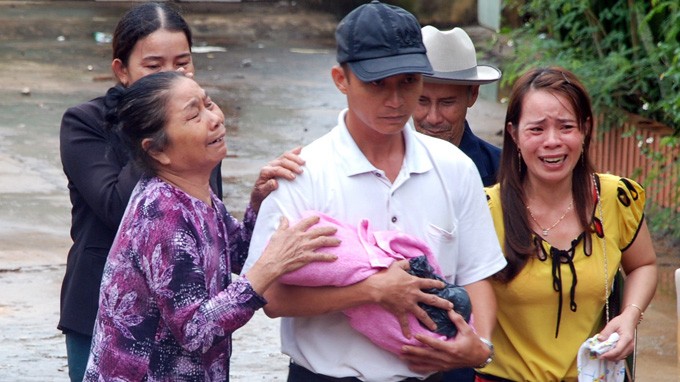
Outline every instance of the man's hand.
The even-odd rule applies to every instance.
[[[449,313],[449,317],[458,329],[457,336],[444,341],[427,335],[416,335],[416,339],[425,345],[425,347],[403,346],[401,358],[408,363],[411,370],[422,373],[437,371],[444,371],[464,367],[474,367],[482,364],[490,355],[490,348],[481,341],[471,326],[467,324],[461,315],[452,310]]]
[[[436,330],[436,324],[417,303],[422,303],[448,310],[452,310],[453,304],[449,301],[421,290],[425,289],[436,288],[442,289],[445,285],[442,281],[421,278],[411,275],[406,272],[409,266],[407,259],[392,264],[389,268],[370,277],[366,280],[369,284],[378,304],[395,315],[399,322],[403,333],[406,338],[411,338],[411,333],[408,322],[408,314],[411,313],[430,330]]]

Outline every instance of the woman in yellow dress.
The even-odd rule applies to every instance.
[[[601,356],[604,360],[622,360],[633,351],[636,328],[655,292],[657,281],[656,257],[644,216],[645,190],[635,181],[615,175],[595,173],[588,154],[592,133],[593,117],[589,94],[572,72],[558,67],[532,69],[518,79],[513,88],[507,110],[499,182],[486,190],[498,237],[508,262],[508,266],[494,277],[493,286],[498,301],[497,326],[492,337],[496,355],[493,361],[477,372],[477,381],[577,381],[577,354],[582,343],[598,333],[601,341],[616,331],[620,338],[615,347]],[[626,276],[622,307],[618,315],[609,318],[605,313],[605,304],[619,266]]]

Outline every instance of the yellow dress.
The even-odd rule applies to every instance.
[[[497,351],[493,363],[478,371],[514,381],[577,381],[577,352],[582,343],[601,329],[605,299],[603,240],[596,232],[584,232],[572,242],[572,247],[566,250],[553,248],[538,236],[533,237],[542,247],[541,255],[530,259],[523,270],[508,284],[492,282],[498,303],[497,325],[492,340]],[[642,187],[632,180],[608,174],[597,174],[602,206],[602,219],[599,206],[595,208],[590,228],[597,228],[602,220],[606,245],[608,286],[611,286],[621,260],[621,253],[633,242],[644,218],[645,193]],[[497,184],[486,190],[499,241],[503,248],[504,234],[500,189]],[[583,245],[592,239],[591,251]],[[573,297],[569,296],[573,287]],[[558,260],[553,264],[553,257]]]

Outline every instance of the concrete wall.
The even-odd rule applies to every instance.
[[[427,24],[440,25],[466,25],[477,24],[477,0],[383,0],[383,2],[400,6],[415,14],[423,25]],[[334,14],[339,19],[358,6],[369,1],[367,0],[297,0],[296,3],[300,6],[320,10],[328,11]]]
[[[438,25],[454,25],[459,26],[466,25],[477,24],[477,0],[433,0],[421,1],[416,0],[410,1],[412,7],[411,10],[416,14],[423,25],[427,24]]]

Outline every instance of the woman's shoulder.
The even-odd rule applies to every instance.
[[[105,101],[103,96],[102,96],[86,102],[70,107],[64,112],[61,123],[61,135],[78,134],[90,134],[94,133],[98,135],[104,134],[105,126]]]
[[[181,225],[188,220],[194,220],[195,216],[200,214],[209,208],[207,205],[178,188],[164,181],[160,178],[156,176],[152,176],[147,174],[140,179],[133,192],[131,197],[130,204],[134,210],[133,214],[140,218],[151,220],[163,220],[166,228],[168,229],[177,225]]]
[[[598,174],[600,186],[600,193],[606,210],[608,205],[613,207],[621,213],[628,214],[632,213],[636,222],[641,217],[644,211],[646,196],[644,188],[636,181],[632,179],[611,174]]]
[[[496,183],[496,184],[484,188],[487,197],[487,201],[491,203],[493,201],[497,203],[500,203],[500,183]]]
[[[69,107],[64,114],[80,114],[99,115],[99,114],[103,115],[105,98],[104,96],[100,96],[85,102],[81,103],[77,105]]]
[[[597,178],[598,176],[602,194],[607,194],[613,192],[619,194],[622,192],[636,194],[642,192],[644,189],[638,182],[630,178],[619,176],[614,174],[602,173],[597,173]]]

